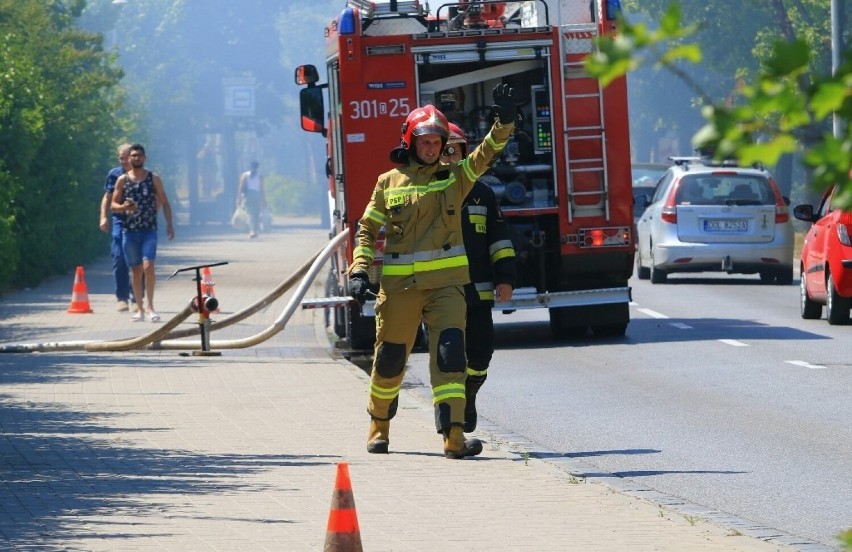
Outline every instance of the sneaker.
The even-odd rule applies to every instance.
[[[153,323],[154,322],[160,322],[161,318],[159,314],[154,311],[149,311],[148,314],[148,320]]]
[[[119,312],[125,312],[129,310],[128,301],[124,300],[119,300],[116,306],[116,310]]]
[[[139,311],[138,305],[135,302],[131,301],[130,302],[130,311],[134,313],[140,312]]]
[[[137,311],[131,317],[131,321],[134,322],[141,322],[145,319],[142,313]]]
[[[250,239],[257,238],[257,234],[253,232],[249,234],[249,237]]]

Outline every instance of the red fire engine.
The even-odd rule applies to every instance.
[[[604,88],[584,71],[583,60],[593,50],[595,37],[615,31],[619,0],[532,0],[509,2],[467,0],[449,1],[429,15],[417,0],[348,0],[347,6],[326,29],[327,83],[318,85],[318,70],[310,64],[296,68],[296,84],[308,85],[299,92],[303,128],[327,137],[327,169],[334,235],[348,228],[349,243],[334,260],[327,290],[330,296],[346,294],[345,270],[352,257],[352,239],[379,174],[393,167],[387,153],[398,145],[401,125],[411,108],[432,103],[466,131],[471,148],[480,142],[491,127],[490,92],[496,83],[509,83],[515,90],[519,111],[524,115],[508,145],[483,179],[496,193],[511,231],[518,261],[518,283],[513,300],[496,308],[507,313],[520,309],[548,308],[552,331],[558,335],[584,335],[590,327],[595,335],[622,336],[629,322],[630,278],[633,268],[634,242],[626,81],[622,79]],[[349,339],[352,349],[370,349],[374,343],[375,323],[370,302],[362,308],[354,300],[335,307],[334,324],[336,335]],[[379,283],[382,262],[378,252],[370,282]],[[327,114],[322,89],[328,90]]]

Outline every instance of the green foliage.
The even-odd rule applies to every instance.
[[[848,529],[838,534],[838,539],[843,546],[845,550],[852,552],[852,529]]]
[[[322,207],[319,203],[318,196],[308,182],[276,174],[264,177],[265,193],[267,203],[271,211],[276,214],[298,214],[319,213]]]
[[[852,198],[852,124],[852,58],[850,54],[833,77],[813,77],[811,48],[806,40],[778,40],[773,44],[769,56],[751,83],[739,87],[730,104],[708,102],[701,111],[707,123],[693,138],[694,145],[715,152],[716,159],[735,158],[745,164],[759,162],[772,167],[783,154],[804,149],[803,161],[812,171],[815,185],[822,188],[837,182],[846,190],[844,197]],[[600,52],[588,60],[586,67],[589,72],[607,82],[643,64],[642,52],[651,51],[655,59],[682,78],[688,79],[684,72],[667,64],[666,58],[689,59],[681,54],[685,45],[680,42],[694,33],[695,29],[683,26],[679,21],[681,13],[676,3],[668,8],[658,29],[652,32],[643,26],[621,22],[621,36],[602,38],[598,41]],[[835,137],[826,130],[826,117],[835,112],[843,121],[840,136]],[[802,82],[814,82],[809,86],[802,88]]]
[[[732,108],[718,106],[707,108],[704,115],[708,123],[693,137],[696,146],[710,146],[716,149],[716,156],[720,158],[736,158],[746,164],[758,162],[773,166],[782,155],[803,148],[803,163],[812,170],[813,183],[819,190],[837,182],[844,186],[852,186],[850,175],[852,168],[852,82],[852,58],[848,59],[833,77],[813,79],[815,83],[803,92],[799,90],[798,79],[807,72],[809,57],[808,45],[802,41],[791,43],[777,43],[766,69],[757,78],[755,83],[742,88],[743,105]],[[833,136],[824,124],[833,112],[845,122],[838,137]]]
[[[631,23],[625,20],[621,20],[622,31],[614,37],[598,42],[598,51],[589,56],[586,62],[586,69],[592,74],[597,76],[605,86],[624,74],[650,62],[657,67],[673,67],[676,62],[683,60],[698,64],[702,59],[701,49],[696,45],[679,43],[665,50],[661,49],[664,45],[690,36],[696,32],[697,26],[693,25],[684,27],[680,26],[681,14],[679,5],[673,3],[664,13],[657,30],[650,30],[645,23]]]
[[[108,93],[121,76],[100,48],[100,37],[74,29],[70,23],[83,6],[81,1],[0,0],[0,144],[0,242],[0,290],[13,286],[32,285],[53,274],[62,273],[104,251],[106,246],[95,221],[106,168],[103,161],[113,150],[117,125],[111,114],[116,108],[115,98]]]
[[[697,31],[687,39],[673,40],[666,47],[673,48],[688,41],[698,46],[703,54],[701,64],[678,62],[671,71],[668,67],[656,69],[650,64],[633,69],[627,78],[631,110],[630,135],[636,160],[664,160],[668,154],[689,154],[689,138],[705,123],[700,111],[703,106],[718,104],[730,106],[738,100],[737,91],[743,82],[752,82],[761,71],[761,64],[768,60],[777,41],[788,43],[798,40],[805,42],[811,54],[808,73],[799,80],[800,92],[808,88],[810,75],[830,73],[830,0],[779,0],[752,2],[736,0],[679,0],[681,20],[685,25],[694,25]],[[642,21],[655,28],[672,0],[622,0],[624,12],[630,21]],[[773,169],[785,194],[810,183],[811,174],[792,160],[800,158],[798,150],[794,156],[785,155]],[[839,1],[841,26],[845,44],[852,44],[852,0]],[[801,133],[802,146],[811,147],[811,138],[819,140],[824,128]],[[825,126],[816,120],[815,127]],[[637,52],[644,57],[648,52]]]

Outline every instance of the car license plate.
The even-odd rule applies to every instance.
[[[708,232],[746,232],[748,229],[748,222],[745,220],[737,220],[717,219],[715,220],[704,220],[704,230]]]

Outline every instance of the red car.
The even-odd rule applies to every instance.
[[[828,324],[847,324],[850,320],[850,309],[852,302],[852,212],[837,209],[832,206],[832,201],[835,196],[836,187],[831,187],[824,194],[816,212],[811,204],[797,205],[794,210],[794,215],[797,219],[813,223],[805,238],[801,255],[800,302],[801,317],[805,319],[819,319],[822,314],[822,305],[826,305]]]

